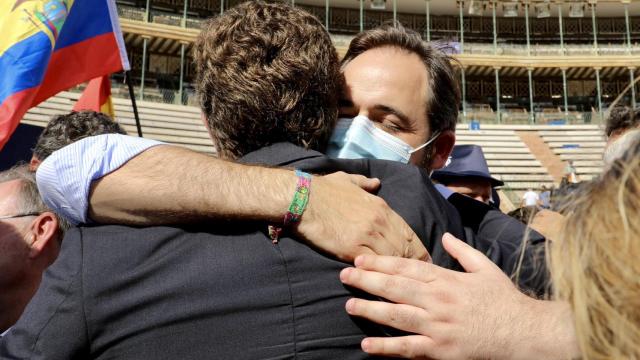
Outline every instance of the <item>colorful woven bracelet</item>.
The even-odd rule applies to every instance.
[[[298,178],[296,189],[294,196],[287,212],[284,217],[283,224],[283,228],[299,221],[306,208],[308,203],[311,183],[311,175],[296,169],[295,174]],[[273,242],[276,244],[282,232],[282,227],[269,226],[269,235]]]

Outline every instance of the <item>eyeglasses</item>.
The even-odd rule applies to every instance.
[[[30,213],[20,214],[16,215],[2,216],[0,216],[0,220],[4,220],[7,219],[24,217],[31,216],[37,216],[41,214],[36,212],[32,212]]]

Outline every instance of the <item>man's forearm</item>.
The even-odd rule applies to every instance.
[[[296,186],[296,176],[289,170],[241,165],[173,146],[158,146],[147,150],[132,159],[116,171],[92,183],[90,199],[89,217],[100,223],[123,223],[137,225],[180,223],[212,218],[241,220],[246,219],[273,221],[280,221],[291,200]]]
[[[166,145],[153,141],[114,134],[108,134],[83,139],[55,152],[43,162],[38,170],[38,186],[46,204],[76,224],[89,222],[143,225],[180,224],[205,220],[248,220],[281,223],[294,195],[298,178],[292,170],[243,165],[218,159],[182,148]],[[381,199],[371,193],[379,188],[380,180],[340,172],[322,176],[313,176],[307,207],[299,222],[291,227],[295,236],[342,260],[351,261],[360,254],[402,255],[419,259],[428,259],[428,252],[409,225]]]
[[[557,301],[534,300],[528,310],[528,319],[518,319],[513,322],[522,328],[513,332],[513,338],[517,340],[512,343],[513,349],[513,358],[568,359],[581,358],[575,331],[573,313],[568,303]]]

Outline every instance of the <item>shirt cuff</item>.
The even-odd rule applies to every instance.
[[[119,168],[131,159],[151,147],[165,144],[159,141],[117,134],[106,134],[85,138],[54,152],[39,165],[36,175],[38,188],[44,202],[49,208],[75,225],[89,222],[87,215],[89,203],[89,194],[91,182],[104,176]]]

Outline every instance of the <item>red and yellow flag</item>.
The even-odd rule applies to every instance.
[[[115,114],[111,96],[111,88],[109,76],[105,75],[94,79],[89,82],[82,95],[74,106],[73,110],[77,111],[84,110],[91,110],[104,113],[108,115],[113,119],[115,119]]]

